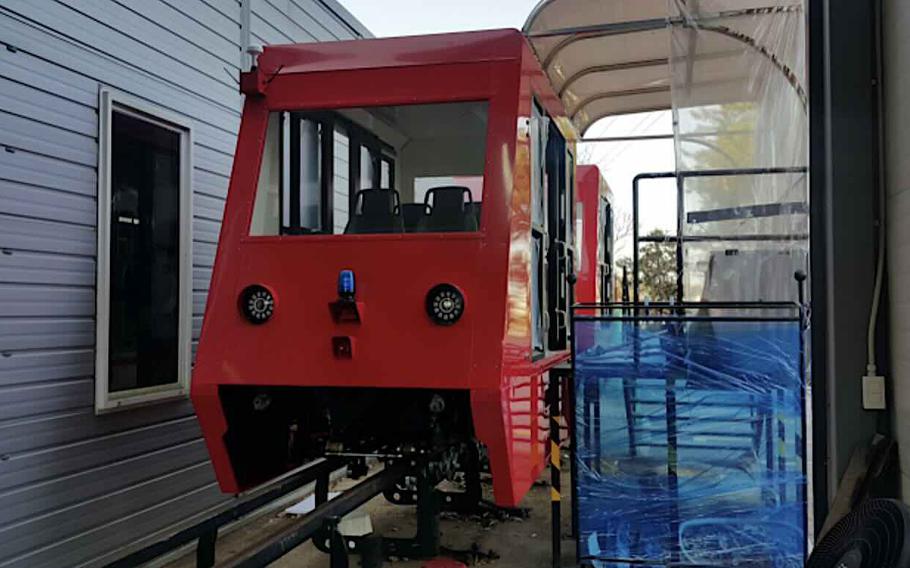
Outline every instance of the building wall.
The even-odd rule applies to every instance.
[[[910,89],[910,38],[906,32],[910,22],[910,5],[904,0],[884,0],[884,39],[885,139],[887,206],[887,239],[889,275],[890,366],[892,391],[891,404],[893,429],[899,444],[901,461],[901,480],[904,499],[910,501],[910,222],[910,134],[910,101],[906,98]]]
[[[193,337],[198,339],[227,187],[242,101],[236,83],[245,44],[325,40],[369,35],[335,0],[5,0],[0,3],[0,220],[0,567],[98,565],[151,542],[225,505],[226,498],[217,488],[191,405],[185,400],[95,416],[93,404],[97,168],[99,87],[110,86],[193,121]]]
[[[873,17],[874,2],[840,2],[825,0],[809,0],[810,71],[810,174],[812,240],[811,249],[813,445],[815,525],[820,529],[854,450],[867,446],[879,427],[880,414],[862,409],[862,379],[866,364],[866,334],[874,277],[876,241],[874,199],[877,175],[875,112]]]

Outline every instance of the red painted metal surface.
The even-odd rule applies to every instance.
[[[577,201],[580,205],[582,230],[577,280],[575,287],[575,299],[577,303],[606,303],[614,300],[604,288],[604,280],[601,267],[604,263],[606,251],[604,250],[605,210],[602,201],[611,202],[610,190],[596,165],[581,165],[576,168],[576,182]],[[576,338],[576,345],[579,350],[584,350],[593,345],[593,327],[583,326]]]
[[[260,57],[254,89],[246,99],[213,275],[192,383],[192,397],[222,490],[234,493],[248,488],[238,482],[223,439],[228,425],[218,394],[221,385],[306,386],[460,389],[468,390],[475,434],[488,449],[497,503],[516,506],[543,469],[548,450],[544,398],[547,370],[569,356],[563,351],[532,361],[530,341],[530,159],[528,138],[518,123],[529,116],[533,95],[558,119],[566,114],[520,32],[510,30],[389,39],[268,47]],[[273,236],[248,235],[270,110],[321,109],[476,100],[488,100],[488,128],[481,229],[478,233]],[[426,291],[442,281],[454,284],[464,293],[466,308],[463,318],[454,326],[434,325],[424,311]],[[238,295],[249,284],[263,284],[275,293],[275,315],[264,325],[250,325],[238,310]],[[361,323],[336,323],[328,306],[337,299],[336,280],[342,268],[355,271]],[[334,357],[332,337],[351,336],[354,347],[351,358]]]
[[[597,166],[591,165],[579,165],[577,169],[577,201],[581,204],[582,216],[582,243],[575,289],[576,301],[580,303],[594,303],[611,301],[612,299],[602,297],[601,276],[598,271],[604,252],[601,248],[604,219],[602,218],[603,210],[600,203],[602,199],[608,199],[609,193],[605,182]]]

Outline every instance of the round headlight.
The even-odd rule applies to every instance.
[[[465,302],[463,294],[454,286],[450,284],[439,284],[431,289],[426,298],[426,309],[429,316],[437,325],[451,325],[457,322],[463,314],[465,306]]]
[[[274,297],[268,289],[260,285],[252,285],[245,288],[241,294],[240,299],[240,308],[242,313],[250,323],[257,324],[262,324],[269,320],[273,314],[275,305]]]

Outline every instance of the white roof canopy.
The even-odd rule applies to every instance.
[[[791,62],[779,61],[771,47],[756,44],[753,39],[765,19],[799,7],[792,5],[782,6],[781,0],[724,0],[722,4],[708,0],[671,0],[542,0],[530,15],[523,30],[579,132],[583,133],[598,119],[612,115],[668,109],[672,106],[671,85],[674,81],[670,63],[673,48],[672,25],[696,21],[699,29],[715,33],[701,34],[696,54],[693,39],[688,57],[699,65],[690,64],[690,75],[681,80],[677,69],[676,85],[686,85],[686,99],[690,104],[695,97],[706,103],[748,100],[750,69],[734,62],[743,49],[762,54],[789,76]],[[797,78],[793,85],[800,90]]]

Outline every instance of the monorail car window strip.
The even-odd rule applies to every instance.
[[[450,103],[353,108],[321,111],[292,111],[275,113],[270,117],[250,232],[251,236],[283,236],[442,232],[474,232],[480,229],[486,145],[488,104],[485,100]]]
[[[602,250],[599,253],[600,264],[599,268],[602,280],[601,285],[602,294],[601,301],[606,302],[610,302],[614,300],[613,295],[613,252],[614,241],[613,226],[614,222],[612,206],[606,197],[602,197],[600,201],[600,205],[602,209],[601,217],[603,221],[600,231],[602,231],[600,239],[603,244]]]
[[[547,346],[550,351],[558,351],[567,348],[568,330],[569,289],[568,278],[570,264],[569,205],[567,201],[569,197],[568,178],[566,167],[566,141],[554,121],[547,119],[547,129],[545,170],[547,213],[547,293],[548,337]]]
[[[353,191],[343,186],[357,179],[353,174],[359,175],[359,168],[352,167],[348,155],[340,163],[347,169],[336,174],[336,154],[339,149],[345,151],[354,145],[369,153],[371,166],[379,161],[380,151],[389,168],[394,169],[394,154],[394,149],[334,112],[281,112],[279,116],[280,190],[279,195],[280,225],[279,234],[286,235],[317,234],[331,234],[343,231],[350,209],[346,200],[365,184],[356,184]],[[341,219],[340,228],[335,221],[336,211]],[[348,133],[353,133],[354,143]]]
[[[533,100],[529,131],[531,177],[531,239],[532,243],[531,268],[531,288],[532,350],[535,357],[542,357],[545,352],[546,338],[548,326],[547,317],[546,276],[547,238],[546,215],[547,202],[546,197],[547,187],[546,178],[547,174],[545,161],[548,131],[546,113],[537,101]]]

